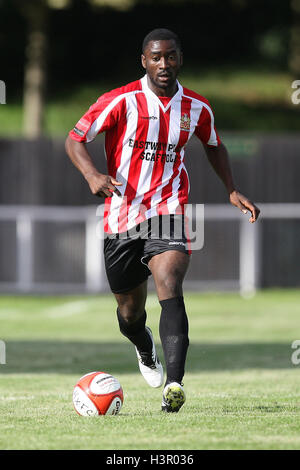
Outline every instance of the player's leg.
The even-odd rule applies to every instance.
[[[189,255],[183,252],[174,250],[169,250],[152,257],[148,263],[148,265],[153,275],[159,301],[162,308],[161,313],[159,329],[165,360],[167,372],[167,377],[163,397],[163,402],[162,409],[166,411],[178,411],[186,399],[184,393],[182,386],[186,357],[189,344],[188,331],[188,319],[186,313],[182,288],[183,281],[189,264]]]
[[[125,336],[141,351],[146,353],[152,351],[152,343],[145,329],[146,321],[146,315],[145,306],[147,294],[147,280],[129,291],[122,293],[114,293],[118,305],[117,312],[117,316],[121,333]]]
[[[149,385],[153,387],[160,387],[163,382],[163,369],[156,352],[155,346],[151,330],[146,325],[146,321],[147,317],[145,309],[145,305],[147,293],[147,281],[144,281],[141,285],[125,293],[115,294],[118,305],[117,314],[121,333],[126,337],[134,344],[138,358],[140,371]]]
[[[139,366],[142,373],[148,384],[154,387],[161,386],[163,381],[163,369],[157,357],[151,331],[146,325],[146,316],[145,306],[147,294],[147,279],[150,273],[149,268],[141,263],[144,242],[141,240],[120,239],[106,238],[104,245],[104,254],[106,271],[110,287],[115,296],[118,305],[117,312],[117,316],[121,333],[131,341],[135,346],[139,362]]]
[[[170,249],[151,257],[148,264],[154,279],[156,289],[159,301],[163,301],[170,298],[181,296],[183,295],[183,291],[182,287],[184,278],[188,268],[190,259],[189,255],[182,251]]]

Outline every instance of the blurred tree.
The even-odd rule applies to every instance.
[[[44,101],[44,97],[46,82],[46,62],[47,40],[47,28],[49,16],[49,8],[64,8],[70,5],[70,0],[28,0],[25,2],[21,0],[14,0],[15,5],[26,20],[27,28],[27,38],[25,52],[24,81],[23,96],[23,133],[26,138],[33,139],[42,135],[43,129]]]
[[[290,31],[290,40],[289,61],[289,67],[291,71],[296,77],[300,78],[300,0],[291,0],[290,4],[292,15],[292,23]]]
[[[288,35],[291,30],[289,64],[298,78],[300,74],[300,0],[264,0],[168,0],[63,0],[0,0],[0,38],[2,79],[9,84],[9,97],[15,96],[19,100],[24,72],[24,132],[27,138],[39,137],[43,131],[44,99],[55,99],[76,88],[83,89],[95,83],[116,86],[120,80],[133,80],[143,72],[140,63],[141,41],[145,34],[155,27],[168,27],[178,33],[183,43],[185,69],[197,74],[206,69],[238,67],[256,67],[260,64],[286,70],[288,55],[287,51]],[[294,24],[291,28],[291,9],[294,17]]]
[[[132,7],[133,7],[137,0],[88,0],[92,5],[100,7],[108,7],[123,11],[125,11]]]
[[[44,97],[46,81],[46,61],[47,39],[47,27],[50,9],[63,9],[72,5],[72,0],[28,0],[25,2],[22,0],[14,0],[15,5],[24,17],[27,24],[27,41],[25,53],[24,81],[23,98],[24,105],[23,118],[23,131],[25,138],[34,139],[42,135],[43,131]],[[125,10],[133,6],[136,0],[85,0],[96,7],[109,7],[121,10]]]
[[[25,2],[18,2],[21,12],[25,16],[27,24],[27,42],[25,54],[24,86],[23,95],[24,104],[23,113],[23,131],[25,137],[33,139],[38,137],[42,134],[43,120],[43,107],[46,73],[46,56],[47,38],[46,29],[48,14],[47,0],[39,0],[38,2],[33,0],[28,0]]]

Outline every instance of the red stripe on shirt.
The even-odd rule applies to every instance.
[[[126,99],[124,99],[119,103],[121,120],[120,121],[120,125],[114,127],[106,132],[105,140],[105,144],[106,156],[114,152],[115,158],[110,158],[107,160],[108,174],[116,179],[117,175],[117,171],[120,166],[124,139],[127,127],[127,121],[126,117],[127,113]],[[110,208],[112,199],[107,197],[105,201],[104,212],[104,232],[112,233],[108,223],[108,217],[110,212]]]
[[[179,172],[179,167],[182,162],[180,152],[182,148],[187,142],[189,136],[189,132],[185,130],[181,129],[177,146],[175,150],[176,152],[176,159],[175,163],[173,167],[173,174],[168,183],[162,190],[162,202],[158,204],[157,211],[158,214],[169,214],[167,203],[167,199],[172,196],[173,192],[173,185],[174,179],[178,176]],[[183,98],[181,104],[181,118],[185,114],[187,114],[190,120],[191,107],[192,101],[191,99]]]
[[[182,214],[184,210],[184,204],[187,204],[188,200],[188,196],[189,182],[187,174],[185,168],[182,168],[180,175],[180,184],[178,193],[178,197],[179,205],[176,210],[176,213]]]
[[[209,142],[211,134],[212,128],[211,116],[209,112],[206,107],[203,106],[202,110],[199,117],[197,125],[194,132],[197,137],[205,144]],[[217,133],[215,126],[213,126],[213,128],[216,134],[216,137],[218,145],[220,145],[220,139]]]
[[[133,148],[130,164],[128,175],[128,181],[124,195],[126,199],[124,204],[121,207],[119,217],[119,232],[123,232],[127,230],[128,217],[128,213],[131,202],[135,198],[139,180],[143,161],[140,157],[141,150],[138,148]],[[146,97],[142,94],[135,95],[137,106],[138,115],[136,132],[135,137],[135,141],[145,140],[145,135],[147,135],[149,124],[147,117],[149,117],[147,102]]]
[[[160,155],[157,161],[153,161],[153,169],[151,177],[150,189],[144,196],[141,209],[138,217],[136,221],[138,223],[145,219],[144,215],[145,211],[151,208],[151,200],[152,196],[156,193],[157,189],[161,184],[165,165],[168,163],[165,161],[167,152],[168,144],[168,138],[170,119],[170,107],[166,113],[159,107],[160,113],[160,127],[159,131],[158,142],[162,147],[160,150],[156,150],[155,155],[155,159]],[[164,161],[162,161],[161,155],[164,155]],[[165,149],[163,145],[163,144],[165,144]]]

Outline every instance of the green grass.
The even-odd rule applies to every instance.
[[[277,72],[261,68],[253,69],[226,67],[221,67],[211,70],[202,70],[198,72],[183,69],[180,80],[183,85],[194,90],[209,99],[215,112],[217,128],[221,130],[232,130],[269,131],[273,132],[284,131],[298,131],[300,124],[299,106],[292,104],[291,99],[293,78],[289,73]],[[124,84],[124,80],[113,83],[97,83],[85,85],[80,88],[74,88],[71,83],[69,90],[59,90],[46,100],[45,119],[45,134],[49,136],[65,136],[91,104],[104,92]],[[22,136],[22,106],[20,101],[0,106],[0,117],[1,123],[0,136]]]
[[[300,291],[261,291],[251,299],[243,299],[235,294],[207,294],[185,293],[190,326],[190,344],[184,381],[188,401],[177,415],[168,415],[160,413],[161,389],[150,389],[139,373],[134,348],[119,334],[115,312],[115,302],[110,294],[96,297],[0,297],[0,310],[1,338],[6,344],[7,365],[0,365],[0,449],[249,449],[300,449],[300,380],[299,367],[291,362],[291,343],[299,337]],[[81,375],[94,370],[108,371],[117,377],[123,386],[125,397],[123,408],[118,416],[83,418],[75,413],[72,403],[72,389]],[[154,294],[149,294],[147,303],[148,321],[158,343],[158,352],[162,355],[158,332],[160,306]]]

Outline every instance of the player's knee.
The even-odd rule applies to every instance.
[[[175,275],[177,274],[168,274],[161,278],[160,281],[159,285],[159,289],[164,291],[164,295],[166,295],[169,297],[175,297],[182,294],[182,279],[177,276]]]
[[[144,313],[144,308],[141,309],[136,306],[127,306],[125,305],[120,308],[119,306],[119,311],[122,317],[123,321],[129,325],[135,323]]]

